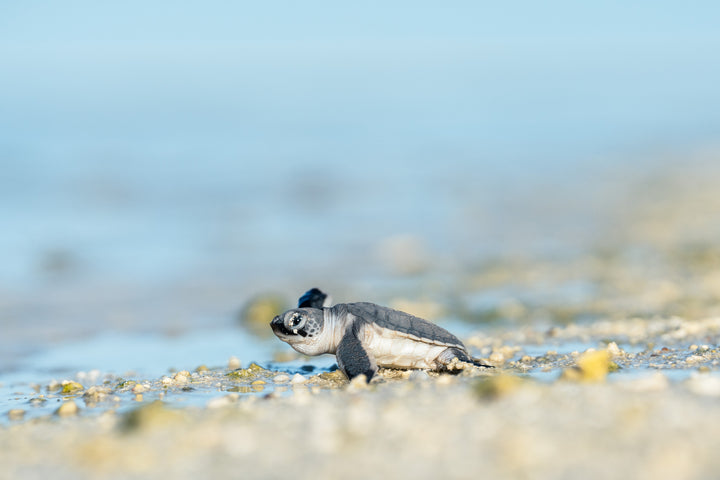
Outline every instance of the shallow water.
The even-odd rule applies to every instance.
[[[51,416],[64,399],[71,398],[82,401],[82,394],[64,395],[51,391],[47,386],[65,380],[73,380],[82,384],[86,390],[93,385],[109,387],[113,392],[114,401],[80,403],[83,415],[99,415],[108,410],[120,413],[134,409],[138,404],[134,392],[118,386],[131,380],[148,386],[140,401],[145,402],[160,399],[171,407],[205,408],[213,400],[228,394],[248,396],[284,395],[307,385],[292,386],[285,379],[279,383],[273,381],[274,375],[282,374],[310,376],[337,369],[334,355],[299,357],[285,344],[274,338],[258,338],[238,328],[195,330],[175,335],[142,334],[103,334],[78,341],[56,345],[20,358],[15,368],[0,373],[0,424],[13,423],[4,413],[12,409],[24,409],[24,420]],[[503,343],[513,348],[512,356],[503,360],[511,363],[530,356],[537,362],[527,368],[520,365],[503,367],[509,372],[546,383],[554,383],[560,378],[563,370],[573,365],[578,354],[588,350],[605,348],[606,342],[597,337],[586,340],[547,338],[540,343]],[[696,374],[698,365],[710,365],[710,359],[691,365],[682,365],[683,359],[693,354],[688,348],[692,340],[675,345],[663,355],[648,347],[649,337],[643,342],[617,344],[623,353],[635,359],[609,376],[608,381],[638,381],[660,370],[671,383],[683,382]],[[236,357],[244,368],[255,363],[271,371],[261,385],[251,385],[251,381],[233,382],[226,377],[230,356]],[[493,338],[493,332],[503,331],[496,326],[479,331],[465,323],[443,323],[463,339],[478,333],[482,338]],[[161,378],[171,379],[179,370],[194,372],[198,367],[207,368],[207,373],[193,374],[189,384],[159,384]],[[283,361],[273,360],[279,352],[291,353],[294,359]],[[471,348],[475,357],[492,350]],[[720,376],[716,370],[705,375]]]
[[[212,370],[227,371],[229,357],[236,357],[243,367],[255,362],[269,368],[276,368],[277,364],[271,360],[274,352],[280,347],[275,342],[256,338],[237,329],[209,329],[171,336],[155,334],[104,334],[82,340],[48,347],[44,351],[28,355],[18,359],[15,369],[0,373],[0,410],[4,412],[13,408],[29,409],[27,418],[51,414],[63,396],[58,395],[41,407],[29,408],[28,401],[39,394],[48,394],[47,387],[52,381],[75,380],[87,387],[107,383],[114,385],[123,379],[140,382],[152,380],[184,370],[193,371],[201,364]],[[180,397],[166,399],[171,405],[178,402],[183,405],[204,406],[212,396],[217,396],[217,390],[205,389],[191,392],[183,392]],[[292,373],[302,372],[303,362],[289,362],[282,365],[282,370]],[[329,357],[312,363],[319,369],[328,368]],[[97,408],[96,414],[114,405]]]

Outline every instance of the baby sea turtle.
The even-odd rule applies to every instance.
[[[335,354],[339,367],[350,380],[363,373],[369,382],[379,367],[406,369],[426,369],[438,371],[449,371],[456,368],[458,362],[484,367],[491,367],[471,357],[461,341],[446,330],[425,320],[400,311],[366,302],[338,304],[329,308],[328,301],[329,297],[318,289],[314,288],[305,293],[299,300],[299,308],[290,310],[274,318],[270,324],[274,333],[300,353],[308,355]]]

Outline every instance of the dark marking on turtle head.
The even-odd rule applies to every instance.
[[[301,342],[305,339],[310,339],[319,335],[322,331],[324,322],[322,310],[314,308],[301,308],[288,311],[274,318],[270,324],[273,331],[281,340],[291,343]]]
[[[316,308],[320,309],[324,307],[328,307],[331,305],[332,301],[331,297],[317,288],[312,288],[303,294],[298,301],[298,308]]]

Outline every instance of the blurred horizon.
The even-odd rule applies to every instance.
[[[496,255],[521,252],[564,252],[599,242],[611,231],[636,179],[641,184],[696,158],[712,166],[720,141],[720,63],[714,60],[720,46],[719,7],[709,1],[685,6],[671,2],[607,3],[602,5],[522,2],[511,6],[460,1],[443,7],[425,1],[339,5],[332,2],[252,4],[216,1],[191,6],[165,2],[106,5],[81,1],[42,6],[11,2],[0,16],[0,165],[0,211],[4,233],[0,239],[0,293],[10,305],[39,291],[119,284],[138,288],[192,284],[195,279],[211,279],[211,284],[240,284],[257,291],[322,281],[346,285],[391,276],[409,266],[394,257],[405,254],[439,272]]]

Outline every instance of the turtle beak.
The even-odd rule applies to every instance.
[[[271,328],[276,335],[291,335],[292,333],[285,328],[282,318],[280,316],[276,316],[270,323]]]

